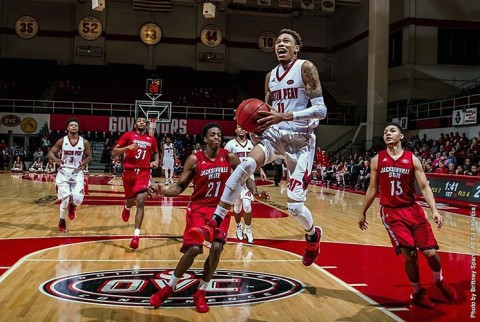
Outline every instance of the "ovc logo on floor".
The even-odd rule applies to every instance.
[[[151,295],[167,285],[172,271],[171,269],[136,269],[134,270],[114,270],[90,272],[60,277],[44,282],[39,288],[42,293],[57,298],[65,300],[102,305],[146,307],[150,306],[149,299]],[[207,302],[211,306],[235,305],[264,302],[292,296],[304,291],[304,285],[299,281],[287,277],[265,273],[247,271],[227,270],[217,270],[209,284],[206,295]],[[187,307],[194,307],[192,296],[197,289],[203,270],[190,269],[186,272],[177,285],[174,294],[161,306],[178,308]]]

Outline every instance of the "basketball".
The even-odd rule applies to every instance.
[[[236,120],[237,124],[241,126],[245,131],[250,132],[255,132],[258,126],[257,121],[259,117],[258,112],[261,111],[269,111],[269,109],[265,102],[255,98],[247,99],[240,103],[236,110]]]

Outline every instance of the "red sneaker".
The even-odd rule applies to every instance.
[[[320,244],[322,236],[323,231],[320,227],[316,226],[315,230],[318,236],[318,238],[316,242],[306,242],[306,246],[302,261],[305,266],[309,266],[314,263],[320,252]]]
[[[139,244],[139,236],[133,236],[129,245],[130,248],[135,251],[138,248]]]
[[[189,236],[195,239],[196,243],[201,244],[206,240],[211,243],[213,241],[214,237],[214,232],[217,227],[217,222],[213,219],[209,220],[207,224],[201,227],[194,227],[189,230],[188,233]]]
[[[124,205],[122,212],[122,219],[124,222],[128,222],[130,215],[130,209],[126,209]]]
[[[76,215],[76,207],[74,203],[72,202],[70,202],[68,206],[68,216],[70,220],[74,220]]]
[[[67,232],[66,223],[65,219],[60,219],[59,222],[58,227],[60,232],[64,232],[65,233]]]
[[[197,312],[201,313],[205,313],[209,311],[209,307],[206,301],[206,291],[204,290],[197,290],[195,294],[194,293],[193,298]]]
[[[160,307],[164,302],[166,300],[173,294],[173,290],[171,286],[167,285],[161,289],[161,290],[156,293],[153,294],[150,298],[150,304],[156,308]]]
[[[454,288],[453,287],[442,280],[438,283],[436,283],[436,285],[440,290],[444,296],[448,301],[453,302],[457,300],[457,294]]]
[[[431,309],[435,307],[434,303],[427,297],[426,293],[426,289],[422,288],[419,292],[413,293],[410,297],[412,301],[412,303],[418,306],[425,308]]]

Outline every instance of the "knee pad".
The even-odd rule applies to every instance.
[[[244,212],[249,213],[252,211],[251,202],[251,200],[249,199],[244,199],[242,203],[243,204],[243,208]]]
[[[311,213],[307,207],[305,207],[303,202],[291,202],[287,203],[289,213],[302,228],[307,232],[311,230],[313,226],[313,219]]]
[[[84,195],[82,194],[74,194],[72,195],[73,197],[73,203],[77,206],[78,206],[82,203],[84,199]]]
[[[288,209],[289,214],[295,217],[301,214],[303,210],[304,204],[303,202],[298,202],[290,203],[291,202],[287,203]]]
[[[231,174],[225,185],[227,189],[228,187],[233,193],[235,199],[239,196],[242,188],[245,183],[252,173],[253,174],[256,168],[256,162],[252,157],[248,157],[244,159]],[[233,200],[230,202],[230,197],[221,200],[229,204],[233,204]]]

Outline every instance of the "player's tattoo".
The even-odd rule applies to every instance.
[[[308,62],[305,62],[303,67],[302,74],[303,77],[305,82],[307,95],[311,98],[318,97],[322,96],[322,90],[321,88],[319,76],[317,68],[310,62],[306,61]]]

